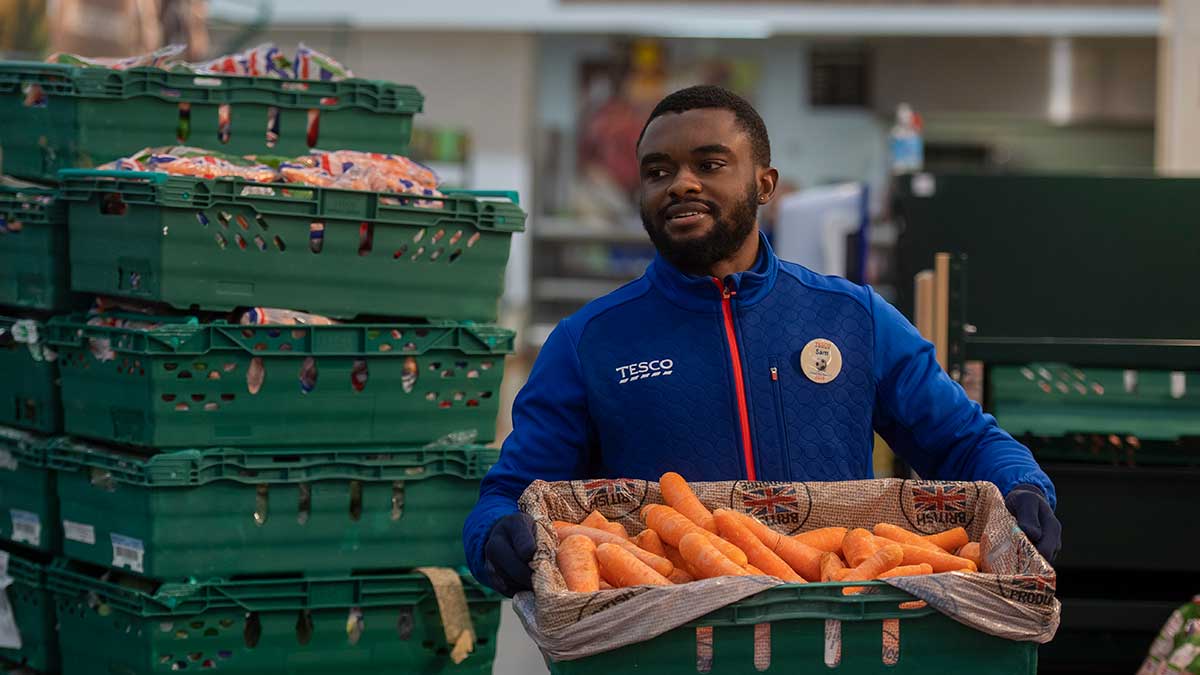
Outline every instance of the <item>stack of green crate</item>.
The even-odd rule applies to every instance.
[[[90,169],[144,147],[181,142],[231,153],[302,154],[312,145],[313,115],[319,116],[320,148],[404,153],[422,97],[411,87],[361,80],[301,83],[239,76],[196,76],[153,69],[111,70],[0,62],[0,126],[36,129],[37,144],[5,143],[2,168],[21,177],[59,180],[55,196],[64,223],[46,249],[58,255],[58,300],[34,326],[41,367],[56,369],[47,389],[45,436],[0,434],[22,476],[0,477],[0,507],[21,515],[0,535],[29,536],[28,513],[38,514],[47,551],[63,556],[51,565],[40,563],[39,592],[52,594],[62,645],[62,673],[163,672],[190,668],[264,672],[342,672],[358,666],[405,672],[490,672],[500,599],[466,575],[459,534],[482,477],[499,454],[484,444],[494,440],[505,354],[513,351],[514,333],[493,325],[512,233],[522,231],[525,217],[512,193],[458,192],[435,198],[314,187]],[[416,568],[458,568],[476,638],[472,656],[455,667],[432,584]],[[203,318],[237,309],[281,307],[336,318],[334,325],[241,324]],[[155,304],[162,314],[107,314],[103,325],[66,302],[68,274],[76,298],[106,296]],[[44,108],[26,106],[21,92],[35,84],[49,95]],[[54,664],[0,651],[0,658],[47,672]],[[217,114],[232,117],[232,136],[217,142]],[[24,337],[8,358],[32,353],[33,340]],[[267,140],[267,117],[280,120],[279,138]],[[22,336],[32,329],[26,317],[13,317]],[[12,288],[39,288],[26,273]],[[51,495],[41,512],[33,503],[40,490]],[[24,254],[23,265],[49,257]]]

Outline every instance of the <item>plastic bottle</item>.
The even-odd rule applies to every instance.
[[[902,103],[897,107],[896,122],[890,133],[890,148],[893,174],[900,174],[909,173],[921,170],[923,163],[923,140],[921,135],[922,127],[920,119],[908,103]]]

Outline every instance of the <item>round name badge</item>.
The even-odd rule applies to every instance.
[[[840,373],[842,366],[842,356],[838,347],[830,340],[823,338],[817,338],[806,344],[802,351],[800,361],[803,372],[814,383],[823,384],[833,381]]]

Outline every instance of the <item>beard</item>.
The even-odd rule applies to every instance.
[[[746,189],[744,198],[740,200],[726,213],[715,202],[699,199],[688,199],[706,205],[714,224],[705,235],[680,241],[673,239],[666,229],[666,210],[679,202],[673,201],[653,215],[643,202],[641,209],[643,225],[658,253],[677,268],[686,273],[696,275],[705,275],[717,262],[730,258],[736,253],[753,231],[756,220],[759,194],[755,183],[751,183]]]

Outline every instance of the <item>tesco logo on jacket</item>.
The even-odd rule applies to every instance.
[[[621,366],[614,369],[619,375],[619,384],[655,377],[672,375],[674,364],[672,359],[666,358],[639,362]]]

